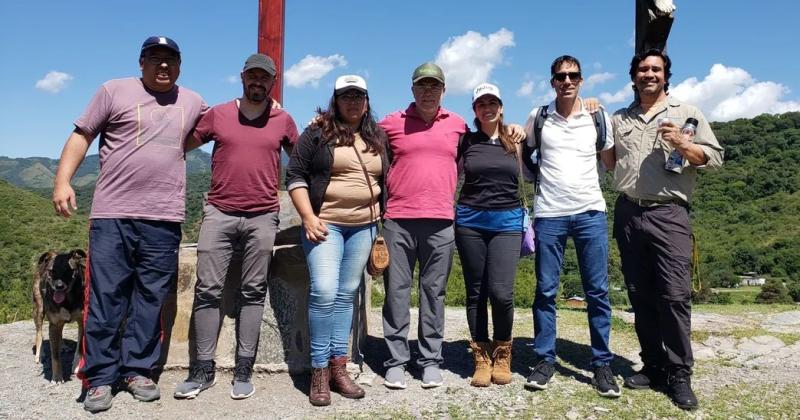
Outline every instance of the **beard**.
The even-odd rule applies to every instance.
[[[250,101],[258,103],[265,101],[267,98],[267,89],[260,87],[248,86],[245,90],[245,97]]]

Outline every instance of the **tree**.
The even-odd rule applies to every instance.
[[[770,279],[763,285],[760,293],[756,296],[755,301],[757,303],[767,304],[778,303],[787,303],[791,304],[793,301],[787,288],[778,280],[774,279]]]

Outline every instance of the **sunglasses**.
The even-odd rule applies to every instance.
[[[338,96],[338,98],[345,102],[353,103],[357,103],[366,100],[367,96],[365,94],[361,93],[345,93],[347,94],[342,94]]]
[[[180,61],[178,57],[174,56],[163,57],[159,56],[145,56],[144,59],[146,62],[152,65],[160,65],[165,62],[169,66],[173,66],[177,65]]]
[[[582,78],[581,72],[558,72],[553,75],[553,78],[558,81],[561,82],[565,81],[568,76],[572,81],[574,81],[581,80]]]

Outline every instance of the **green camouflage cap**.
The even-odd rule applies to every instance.
[[[415,83],[422,79],[427,78],[432,78],[444,84],[445,84],[445,77],[443,72],[441,68],[437,65],[431,62],[428,62],[421,65],[414,70],[412,77],[412,83]]]

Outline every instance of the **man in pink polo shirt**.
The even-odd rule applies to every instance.
[[[441,350],[444,332],[444,304],[446,284],[450,271],[454,249],[453,202],[457,179],[456,152],[459,139],[467,130],[466,123],[460,116],[445,109],[440,106],[445,90],[445,79],[442,70],[434,63],[425,63],[415,70],[412,77],[412,91],[415,101],[405,110],[391,113],[379,123],[389,137],[391,164],[387,177],[388,202],[385,216],[384,233],[389,245],[391,263],[384,275],[386,296],[383,308],[383,332],[392,357],[383,364],[387,369],[384,384],[390,388],[403,390],[406,386],[405,375],[406,363],[411,359],[407,337],[410,319],[410,295],[415,263],[419,260],[419,343],[420,357],[416,362],[423,370],[423,389],[441,386],[443,381],[439,366],[442,361]]]
[[[215,354],[220,325],[220,304],[234,248],[243,245],[236,353],[234,378],[230,395],[235,399],[249,398],[255,391],[251,378],[258,342],[267,288],[267,274],[278,224],[279,202],[278,198],[280,157],[281,147],[289,153],[298,136],[295,123],[287,112],[272,107],[269,93],[275,81],[276,68],[272,58],[262,54],[253,54],[246,60],[241,76],[243,91],[242,97],[213,107],[201,118],[186,148],[198,147],[202,143],[214,141],[211,182],[198,241],[197,281],[194,300],[192,320],[196,339],[196,359],[192,361],[187,379],[176,387],[174,397],[179,398],[192,398],[215,384]]]

